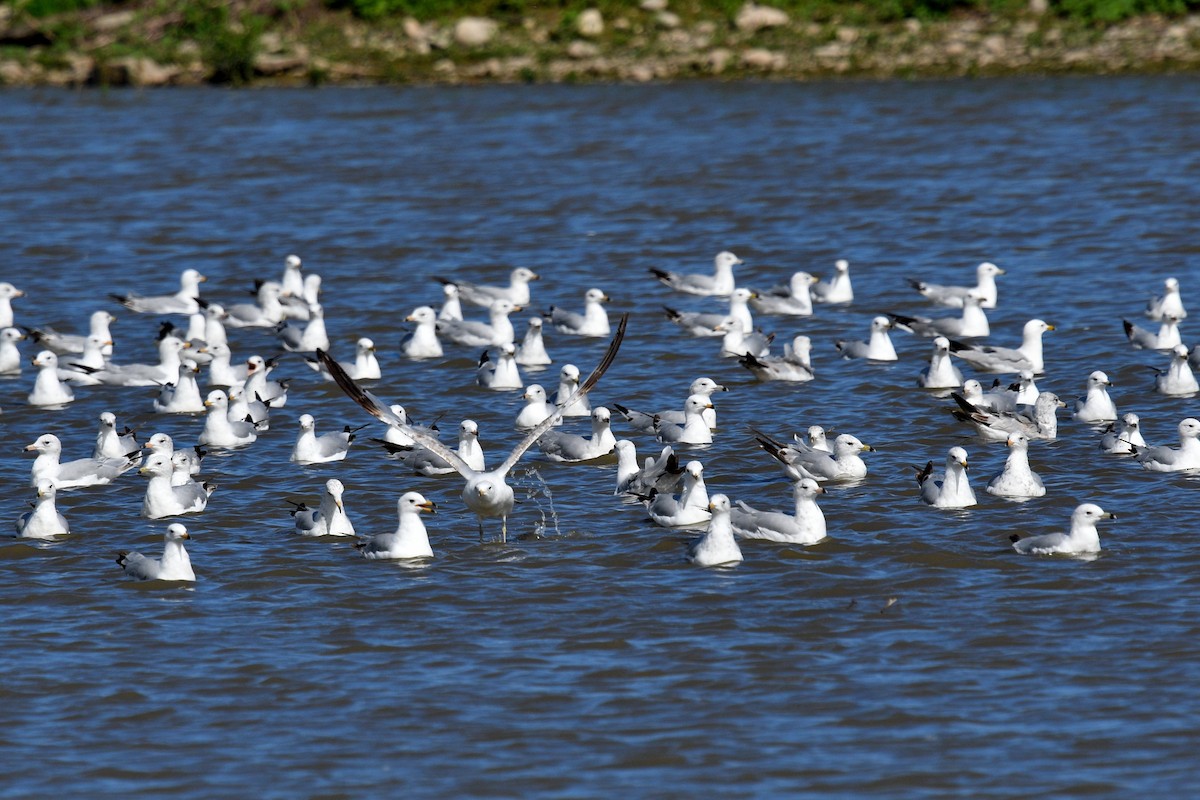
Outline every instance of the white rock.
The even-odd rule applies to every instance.
[[[470,47],[476,47],[484,45],[491,41],[497,34],[499,26],[494,20],[478,17],[464,17],[457,21],[454,28],[454,41],[460,45]]]
[[[580,13],[576,25],[578,33],[582,36],[592,38],[602,35],[604,31],[604,23],[600,10],[593,8],[589,8]]]
[[[789,24],[789,16],[781,10],[770,6],[761,6],[751,2],[746,2],[738,12],[735,22],[736,27],[741,31],[752,32],[765,28],[782,26]]]

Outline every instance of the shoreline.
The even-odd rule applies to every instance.
[[[853,24],[837,18],[821,22],[793,18],[773,7],[745,4],[734,19],[706,17],[683,19],[670,11],[664,0],[647,0],[607,20],[596,8],[574,15],[552,10],[509,20],[469,17],[429,22],[397,17],[368,22],[312,2],[282,12],[249,2],[213,7],[196,19],[150,6],[91,9],[37,20],[0,12],[0,86],[190,86],[447,85],[501,83],[641,83],[702,80],[922,79],[1013,76],[1174,74],[1200,72],[1200,13],[1171,19],[1152,14],[1101,27],[1059,17],[1033,7],[1016,16],[972,14],[931,21],[909,20]]]

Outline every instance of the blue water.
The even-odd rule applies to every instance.
[[[1100,433],[1060,412],[1060,439],[1030,447],[1048,496],[1021,504],[982,492],[1006,454],[951,418],[948,401],[914,388],[930,342],[898,333],[896,365],[839,361],[832,340],[865,337],[871,316],[884,311],[939,315],[902,278],[966,283],[982,259],[1004,266],[991,340],[1014,346],[1026,318],[1051,320],[1043,387],[1073,402],[1094,368],[1107,371],[1120,412],[1136,410],[1152,443],[1174,444],[1177,421],[1198,412],[1196,400],[1156,396],[1150,369],[1166,358],[1129,347],[1121,328],[1173,274],[1189,304],[1200,307],[1200,95],[1195,77],[927,82],[284,91],[5,92],[0,101],[0,276],[28,293],[16,302],[17,324],[79,331],[94,308],[113,309],[119,362],[151,360],[159,318],[122,311],[108,292],[168,293],[187,266],[207,274],[206,299],[243,303],[256,278],[277,279],[289,252],[321,275],[334,354],[347,359],[358,335],[376,339],[385,376],[372,390],[449,433],[467,415],[479,422],[490,464],[515,445],[519,392],[487,393],[473,385],[477,351],[455,347],[433,363],[406,362],[395,350],[409,310],[441,299],[435,275],[498,283],[516,263],[541,272],[532,309],[581,306],[585,289],[599,285],[631,316],[626,344],[591,399],[651,410],[681,405],[689,381],[704,373],[724,383],[715,444],[697,451],[710,491],[782,511],[791,505],[787,481],[752,441],[749,424],[783,437],[817,423],[874,444],[868,477],[822,498],[831,538],[811,548],[743,541],[744,563],[732,569],[700,570],[682,557],[691,533],[661,529],[613,496],[614,465],[557,466],[530,452],[507,544],[483,541],[460,501],[460,480],[415,477],[362,436],[342,464],[301,468],[288,462],[298,415],[312,413],[323,431],[370,418],[292,355],[277,370],[293,379],[290,399],[255,446],[206,459],[204,477],[220,485],[207,511],[188,519],[195,588],[129,583],[112,560],[118,549],[160,550],[163,524],[138,517],[145,479],[129,473],[113,485],[60,496],[75,535],[49,545],[0,543],[5,679],[0,685],[3,796],[520,797],[1186,797],[1197,784],[1197,477],[1154,474],[1096,449]],[[856,302],[803,319],[757,318],[780,341],[811,335],[818,379],[801,387],[758,383],[710,340],[687,339],[662,316],[661,305],[716,311],[719,303],[675,294],[652,281],[649,267],[703,272],[722,248],[743,257],[738,283],[765,289],[800,268],[827,275],[838,257],[851,261]],[[33,371],[0,383],[6,453],[0,460],[0,508],[14,519],[31,499],[24,445],[54,431],[72,458],[89,453],[99,412],[190,444],[202,422],[152,414],[153,389],[86,388],[61,412],[25,406]],[[294,537],[287,499],[314,501],[327,477],[340,477],[359,533],[391,530],[398,494],[416,488],[440,506],[428,523],[437,558],[418,567],[363,561],[347,542]],[[1098,560],[1018,557],[1007,536],[1058,530],[1084,500],[1114,511]],[[969,450],[978,507],[942,512],[921,505],[912,470],[957,444]],[[563,362],[591,369],[605,343],[549,334],[554,366],[525,378],[552,386]],[[236,355],[277,352],[267,333],[230,331]],[[646,456],[658,443],[617,424]]]

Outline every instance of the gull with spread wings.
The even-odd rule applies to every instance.
[[[464,478],[465,484],[461,496],[468,509],[477,515],[482,538],[484,518],[501,518],[501,542],[507,538],[507,518],[514,506],[514,492],[505,480],[508,474],[528,449],[561,418],[561,411],[557,411],[532,428],[497,468],[485,471],[472,469],[453,451],[422,429],[412,427],[391,411],[388,405],[361,387],[324,350],[317,350],[317,357],[346,394],[373,416],[408,435],[416,442],[444,459]],[[621,319],[616,332],[600,362],[583,383],[575,390],[570,399],[583,395],[592,389],[612,363],[623,340],[628,319],[626,313]]]

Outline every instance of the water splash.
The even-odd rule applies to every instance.
[[[552,493],[549,486],[536,467],[529,467],[522,474],[519,480],[515,481],[514,485],[524,491],[522,502],[532,503],[539,515],[540,519],[535,525],[534,535],[538,537],[545,535],[547,528],[552,525],[554,536],[560,537],[559,519],[554,507]]]

